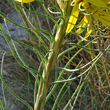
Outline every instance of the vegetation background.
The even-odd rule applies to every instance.
[[[38,89],[36,85],[40,86],[38,81],[40,79],[39,75],[36,82],[34,75],[37,70],[41,74],[44,68],[43,64],[48,55],[50,51],[51,37],[50,33],[55,34],[57,27],[54,22],[60,23],[59,22],[60,15],[53,12],[59,12],[59,9],[55,6],[58,6],[55,0],[51,1],[48,0],[41,2],[38,0],[32,3],[28,4],[24,4],[20,5],[20,4],[11,0],[2,0],[0,3],[2,4],[0,10],[1,15],[0,22],[6,22],[6,26],[10,22],[18,27],[22,29],[22,33],[21,37],[16,37],[14,38],[12,32],[11,34],[5,31],[8,44],[10,46],[13,56],[9,50],[9,48],[2,50],[6,52],[4,56],[0,57],[1,61],[1,81],[2,95],[0,105],[2,110],[28,110],[29,108],[28,104],[34,108],[35,100],[35,94]],[[109,110],[110,108],[110,52],[109,48],[110,44],[110,27],[106,27],[100,23],[101,24],[94,23],[94,30],[87,40],[82,41],[81,39],[84,37],[85,33],[79,35],[75,32],[78,27],[74,27],[70,34],[67,35],[64,39],[58,59],[54,69],[52,70],[52,74],[50,80],[48,93],[53,95],[47,95],[47,99],[49,97],[45,104],[45,110],[64,110],[62,109],[69,110]],[[12,13],[15,13],[15,10],[18,14],[14,14],[21,19],[22,23],[21,25],[16,21],[14,21],[8,16]],[[2,27],[0,25],[1,29],[0,37],[4,38]],[[82,16],[78,18],[77,24],[81,21]],[[29,28],[36,29],[33,34],[33,30],[29,30]],[[4,7],[6,7],[6,11],[4,11]],[[61,77],[59,82],[58,78]],[[53,89],[55,86],[56,85],[56,89]],[[23,28],[24,25],[27,28]],[[64,67],[70,69],[64,69]],[[8,27],[7,31],[10,30]],[[15,105],[11,103],[16,103]],[[12,97],[15,96],[16,98]]]

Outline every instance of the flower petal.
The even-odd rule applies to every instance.
[[[35,1],[33,0],[14,0],[16,1],[25,3],[29,3]]]
[[[92,20],[91,16],[89,16],[89,20],[90,18],[89,23],[87,27],[87,33],[86,33],[84,38],[87,39],[92,32],[92,28],[93,28],[92,24]]]
[[[89,0],[87,1],[94,5],[100,7],[107,7],[105,3],[101,0]]]
[[[88,20],[88,15],[85,15],[81,21],[76,27],[78,28],[82,27],[86,24],[88,23],[89,19]]]
[[[70,32],[73,28],[77,21],[79,13],[79,5],[78,4],[74,6],[71,13],[68,23],[66,31],[66,34]]]

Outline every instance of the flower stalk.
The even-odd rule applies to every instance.
[[[68,10],[69,8],[71,11],[72,6],[71,8],[70,4],[66,4],[68,5],[64,8],[63,9],[63,10],[65,13],[62,14],[64,14],[63,16],[64,20],[61,20],[61,21],[58,27],[55,37],[55,41],[50,50],[52,50],[49,54],[47,64],[46,62],[45,68],[46,66],[46,71],[44,70],[42,75],[43,79],[41,82],[41,84],[40,84],[38,92],[36,101],[34,110],[42,110],[44,109],[45,99],[46,101],[46,96],[48,92],[49,84],[50,77],[52,73],[50,72],[53,67],[54,67],[57,60],[57,57],[61,48],[62,43],[63,45],[63,40],[66,34],[67,24],[68,26],[68,21],[69,19],[68,14],[70,14],[70,12],[68,13],[67,14],[64,9],[66,9],[68,6]]]
[[[42,78],[43,76],[43,81],[41,82],[37,96],[37,98],[35,106],[35,110],[43,110],[43,109],[45,102],[46,97],[48,90],[50,75],[50,71],[55,65],[59,51],[60,51],[60,48],[63,42],[63,38],[64,38],[67,25],[65,24],[63,27],[63,22],[62,20],[59,26],[59,28],[57,32],[55,37],[56,39],[55,43],[52,48],[51,47],[52,52],[50,52],[48,59],[48,60],[45,66],[46,68],[46,74],[45,76],[45,71],[43,71],[43,75]],[[43,86],[45,86],[45,91],[43,96],[42,96],[42,100],[40,104],[40,99],[41,97],[40,97],[42,94],[43,90]]]

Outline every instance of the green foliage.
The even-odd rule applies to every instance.
[[[12,0],[9,0],[9,2],[17,12],[19,17],[25,26],[21,26],[8,18],[9,17],[3,16],[1,13],[0,15],[4,20],[5,24],[7,28],[8,34],[6,34],[1,24],[0,25],[0,30],[6,41],[9,46],[12,53],[19,65],[30,73],[28,78],[27,83],[31,82],[34,91],[30,93],[34,98],[33,101],[34,108],[28,103],[17,95],[11,90],[7,84],[4,79],[3,72],[3,66],[4,54],[2,60],[0,77],[3,84],[7,89],[16,99],[20,101],[25,105],[31,110],[64,110],[81,110],[98,109],[109,110],[110,106],[109,94],[110,82],[110,75],[109,71],[110,63],[109,55],[110,47],[109,31],[110,31],[109,27],[105,27],[100,23],[101,25],[98,24],[93,20],[94,25],[93,26],[94,30],[90,34],[88,38],[84,38],[85,33],[79,34],[75,33],[77,29],[74,24],[74,29],[71,31],[72,27],[66,34],[69,18],[71,15],[71,13],[62,9],[60,5],[58,6],[56,1],[51,1],[37,0],[32,3],[26,4],[16,2]],[[17,39],[19,40],[13,38],[10,33],[7,25],[7,21],[21,28],[26,32],[26,39]],[[68,9],[72,11],[72,7],[69,3],[73,1],[72,0],[64,2]],[[1,109],[4,110],[4,108],[0,100]],[[4,95],[4,99],[6,102],[5,93]],[[82,20],[78,19],[78,23]],[[26,74],[24,77],[28,77]],[[86,26],[83,30],[85,30]]]

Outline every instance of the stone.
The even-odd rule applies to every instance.
[[[19,91],[20,93],[20,86],[17,88],[13,86],[11,86],[15,83],[13,82],[9,82],[8,79],[14,79],[15,81],[19,80],[25,80],[23,79],[22,78],[24,77],[21,77],[21,79],[20,78],[20,74],[19,67],[14,58],[13,57],[12,53],[11,52],[7,43],[6,42],[4,37],[3,36],[2,32],[0,32],[0,62],[2,58],[4,52],[6,52],[5,57],[5,61],[3,67],[3,73],[5,80],[10,88],[12,88],[13,91],[18,95],[19,95],[21,94],[17,92]],[[3,88],[5,89],[6,98],[7,106],[9,110],[28,110],[28,108],[23,104],[13,97],[6,89],[7,88]],[[8,29],[10,33],[12,38],[17,39],[21,39],[19,38],[25,39],[25,30],[22,29],[9,22],[7,22]],[[14,12],[9,14],[8,17],[10,19],[14,22],[22,26],[23,26],[23,24],[19,18],[17,13],[15,10]],[[3,28],[5,32],[5,33],[9,35],[9,34],[6,27],[4,22],[1,23]],[[2,102],[5,108],[5,105],[2,92],[0,92],[0,99]],[[2,85],[0,80],[0,91],[2,91]],[[11,40],[9,40],[11,44],[12,44]],[[25,83],[23,82],[21,82],[21,84]],[[0,64],[1,66],[1,62]],[[24,85],[20,85],[22,86]],[[15,71],[16,70],[18,71]]]

